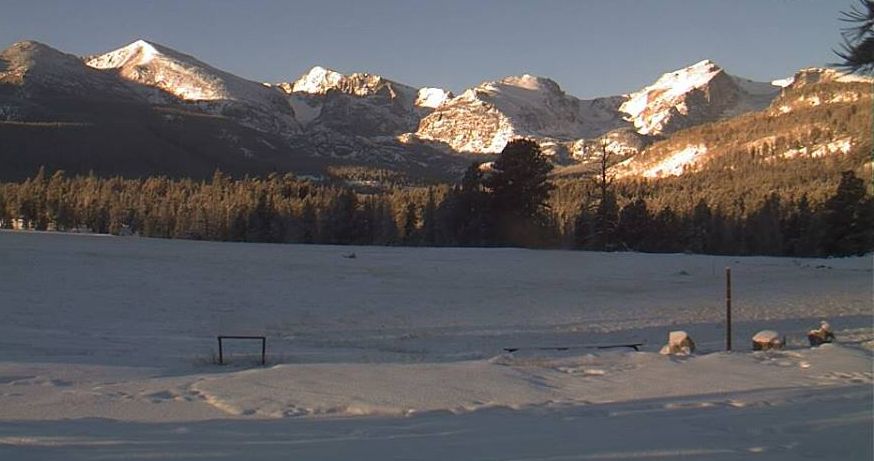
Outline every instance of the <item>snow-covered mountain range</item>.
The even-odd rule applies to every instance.
[[[169,111],[219,118],[224,125],[204,129],[250,158],[265,158],[264,148],[273,156],[300,155],[304,150],[314,163],[343,163],[408,168],[459,168],[472,157],[495,155],[514,137],[535,138],[559,166],[585,162],[600,145],[632,163],[632,158],[679,131],[769,108],[786,89],[828,81],[850,84],[861,77],[848,77],[826,70],[808,69],[789,79],[770,82],[756,82],[729,74],[709,59],[662,75],[653,84],[629,93],[586,100],[565,93],[553,79],[525,74],[482,83],[457,95],[436,87],[417,88],[370,73],[343,74],[317,65],[296,80],[271,84],[250,81],[213,67],[194,57],[155,43],[139,40],[111,52],[80,58],[35,42],[18,42],[0,54],[0,119],[26,121],[76,120],[76,111],[60,110],[56,102],[35,103],[48,94],[78,101],[123,101],[149,111]],[[691,144],[675,151],[676,166],[658,171],[678,171],[709,148]],[[252,131],[253,142],[246,144],[229,124]]]

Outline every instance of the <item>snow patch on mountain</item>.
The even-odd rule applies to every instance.
[[[452,93],[439,88],[424,87],[419,89],[417,98],[414,104],[418,107],[424,107],[434,109],[453,97]]]
[[[772,80],[771,83],[772,85],[784,88],[791,85],[794,81],[794,76],[792,76],[781,79]]]
[[[288,100],[294,111],[296,119],[303,125],[305,126],[316,120],[320,115],[322,111],[322,105],[318,102],[298,94],[293,94],[288,97]]]
[[[829,142],[824,142],[813,145],[790,149],[781,154],[781,158],[795,158],[802,157],[819,158],[835,154],[848,154],[852,149],[854,144],[852,137],[846,137]]]
[[[653,162],[646,162],[634,157],[628,159],[618,164],[614,167],[618,177],[639,176],[647,178],[662,178],[672,176],[679,176],[689,169],[698,166],[708,152],[707,146],[703,144],[691,144]]]

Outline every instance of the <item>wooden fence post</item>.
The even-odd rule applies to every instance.
[[[732,323],[731,300],[731,268],[726,266],[726,339],[725,337],[726,345],[726,351],[732,351]]]

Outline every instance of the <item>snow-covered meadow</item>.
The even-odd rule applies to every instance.
[[[490,460],[657,459],[872,459],[872,257],[821,260],[488,249],[428,249],[215,243],[76,235],[0,232],[0,459],[486,459]],[[229,365],[214,365],[217,334],[267,335],[268,365],[257,365],[260,343],[228,342]],[[735,353],[723,353],[724,269],[732,267]],[[692,357],[666,357],[656,353],[674,328],[688,331],[699,347]],[[787,335],[788,349],[777,352],[750,352],[750,337],[765,328]],[[804,334],[826,317],[832,325],[840,343],[809,349]],[[641,351],[592,349],[588,345],[643,342]],[[538,350],[542,346],[569,346],[564,351]],[[523,348],[509,355],[503,347]]]

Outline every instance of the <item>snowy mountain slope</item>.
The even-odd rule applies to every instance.
[[[578,160],[584,160],[589,154],[581,146],[589,144],[610,132],[631,128],[650,139],[686,127],[763,109],[779,94],[780,87],[774,85],[731,76],[711,61],[702,61],[689,67],[665,74],[653,84],[631,94],[584,100],[565,94],[555,82],[545,78],[525,75],[484,83],[445,103],[422,121],[416,133],[422,139],[444,142],[454,150],[481,153],[499,153],[507,141],[515,137],[532,137]],[[639,152],[641,143],[617,144],[614,134],[611,150],[626,156]]]
[[[267,132],[290,134],[299,132],[299,126],[290,107],[280,93],[262,84],[244,79],[217,69],[190,56],[160,45],[140,40],[113,51],[86,59],[87,66],[97,69],[115,69],[121,77],[144,86],[162,91],[149,94],[153,102],[164,103],[171,102],[175,99],[195,104],[207,112],[237,119],[246,125]]]
[[[24,41],[15,43],[0,53],[0,85],[6,87],[4,94],[19,90],[26,92],[38,90],[59,96],[136,101],[141,99],[128,87],[112,76],[92,69],[84,65],[78,57],[64,53],[46,45],[35,41]]]
[[[619,101],[615,98],[601,98],[589,101],[580,100],[563,92],[557,83],[549,79],[526,74],[521,76],[511,76],[498,81],[489,81],[467,90],[459,96],[444,103],[421,121],[416,133],[422,139],[443,142],[456,151],[483,153],[499,153],[508,141],[517,136],[538,138],[546,140],[569,141],[585,137],[597,136],[606,132],[626,125],[616,111]]]
[[[653,178],[674,176],[698,169],[714,159],[722,157],[771,159],[807,157],[812,158],[850,154],[857,151],[870,152],[871,147],[872,101],[871,89],[874,79],[855,76],[847,76],[829,69],[805,69],[788,81],[779,96],[764,110],[697,126],[676,132],[666,139],[652,145],[638,155],[620,162],[615,168],[618,176],[641,176]]]
[[[663,134],[694,125],[765,108],[779,93],[780,87],[770,83],[757,82],[732,76],[710,60],[704,60],[688,67],[664,74],[655,83],[629,95],[627,100],[619,108],[634,125],[641,134]]]

